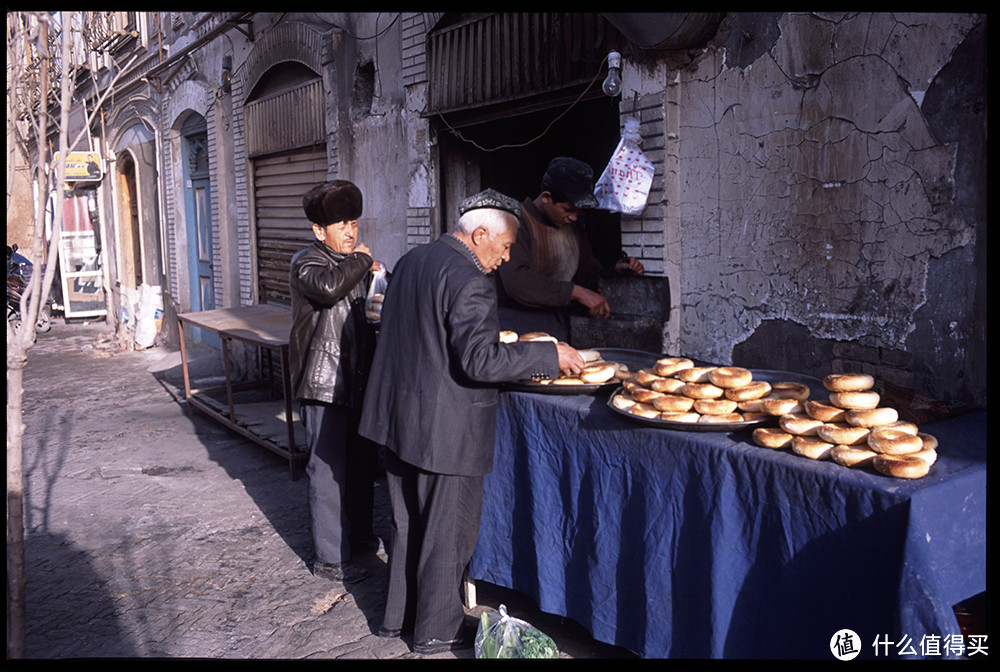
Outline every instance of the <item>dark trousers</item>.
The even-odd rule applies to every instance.
[[[311,525],[316,561],[324,563],[336,563],[351,560],[351,543],[370,539],[373,535],[374,484],[378,457],[377,446],[356,433],[361,411],[342,406],[317,402],[302,402],[300,412],[305,429],[305,436],[310,455],[306,468]]]
[[[393,517],[388,569],[389,575],[388,592],[382,628],[412,630],[416,643],[431,639],[452,640],[460,633],[464,618],[461,591],[462,575],[473,554],[479,529],[483,490],[483,477],[446,475],[427,472],[401,461],[390,449],[385,452],[387,482]]]

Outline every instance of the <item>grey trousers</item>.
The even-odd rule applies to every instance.
[[[305,429],[305,439],[311,454],[306,467],[311,526],[316,562],[335,563],[351,560],[352,555],[351,542],[363,541],[372,537],[374,490],[378,457],[377,446],[357,433],[360,411],[342,406],[317,402],[301,402],[300,413]]]
[[[390,449],[385,452],[387,482],[393,517],[388,567],[389,583],[382,628],[412,631],[416,643],[431,639],[452,640],[459,634],[464,620],[461,587],[462,575],[473,554],[479,530],[483,490],[483,476],[446,475],[427,472],[401,461]]]

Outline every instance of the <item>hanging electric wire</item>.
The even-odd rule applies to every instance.
[[[461,132],[450,125],[442,113],[438,115],[441,120],[452,134],[458,139],[472,145],[481,151],[486,152],[491,152],[503,149],[519,148],[528,146],[539,140],[547,134],[554,124],[574,108],[593,86],[603,71],[603,64],[608,61],[606,56],[602,61],[595,75],[588,85],[572,103],[549,123],[543,131],[533,138],[522,143],[500,145],[492,148],[486,148],[482,146],[475,141],[464,137]]]

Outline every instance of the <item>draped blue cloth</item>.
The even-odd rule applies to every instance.
[[[597,640],[625,647],[645,657],[831,659],[830,642],[835,633],[847,627],[861,636],[863,657],[886,657],[887,648],[873,649],[874,640],[902,642],[908,637],[919,656],[921,637],[957,637],[960,633],[951,605],[986,590],[986,411],[979,411],[920,427],[939,440],[938,459],[928,476],[915,480],[889,478],[866,469],[852,469],[754,445],[749,432],[688,432],[641,426],[607,408],[605,396],[552,396],[510,391],[500,394],[494,470],[486,477],[481,528],[469,575],[517,591],[534,598],[542,611],[569,617],[586,627]],[[890,658],[903,649],[888,647]]]

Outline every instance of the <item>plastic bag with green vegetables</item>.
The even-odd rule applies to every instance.
[[[481,615],[476,637],[474,650],[476,659],[517,659],[540,658],[558,658],[558,649],[552,639],[527,622],[507,615],[506,606],[501,604],[498,612],[484,611]]]

